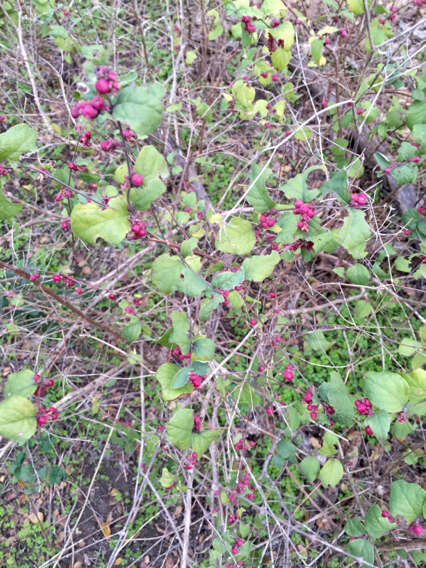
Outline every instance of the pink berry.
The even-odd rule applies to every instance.
[[[31,274],[30,275],[30,281],[36,281],[40,278],[40,274],[38,273],[33,273]]]
[[[268,406],[266,409],[266,413],[269,415],[273,415],[273,413],[274,411],[272,406]]]
[[[255,326],[257,322],[255,318],[251,318],[249,321],[249,322],[251,326]]]
[[[35,375],[34,373],[33,379],[35,383],[38,383],[39,382],[41,377],[40,376],[37,372]]]
[[[95,85],[96,90],[100,95],[109,93],[110,92],[112,88],[109,81],[105,79],[98,79]]]
[[[289,370],[286,370],[283,374],[284,379],[287,381],[292,381],[294,377],[294,375],[293,371]]]
[[[59,274],[54,274],[52,278],[55,283],[58,283],[62,281],[62,276]]]
[[[112,293],[111,292],[108,296],[109,299],[114,300],[116,297],[116,295]]]
[[[47,423],[47,417],[43,415],[42,415],[38,417],[37,421],[40,426],[41,426]]]
[[[412,532],[418,536],[422,535],[423,531],[422,525],[416,524],[412,527]]]
[[[264,365],[260,365],[259,367],[259,371],[262,372],[265,370],[265,366]]]
[[[368,436],[372,436],[373,434],[373,432],[370,426],[367,425],[365,428],[365,432]]]
[[[105,107],[105,102],[103,98],[99,96],[94,96],[91,101],[90,105],[98,111],[100,111],[104,109]]]
[[[79,295],[81,295],[83,291],[81,287],[79,287],[75,289],[75,292]]]
[[[140,174],[133,174],[131,178],[131,182],[133,186],[137,187],[141,186],[144,182],[144,179],[142,175]]]
[[[340,29],[340,35],[342,38],[346,38],[347,36],[347,32],[345,28],[343,27],[341,28]]]
[[[356,111],[356,112],[358,115],[362,115],[365,111],[366,110],[362,108],[358,108]]]
[[[379,23],[382,25],[386,24],[385,23],[385,18],[381,17],[379,17]]]
[[[276,74],[272,74],[271,76],[271,80],[274,81],[274,82],[279,80],[279,76]]]

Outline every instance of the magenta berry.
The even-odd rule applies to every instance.
[[[52,280],[56,283],[58,283],[62,281],[62,276],[59,274],[54,274],[52,278]]]
[[[251,326],[255,326],[257,322],[255,318],[251,318],[249,321],[249,322]]]
[[[144,182],[144,179],[142,175],[140,174],[133,174],[131,178],[131,184],[136,187],[140,187]]]
[[[342,38],[346,38],[348,34],[347,33],[346,29],[343,27],[341,28],[340,29],[340,35]]]
[[[365,428],[365,432],[368,436],[372,436],[373,434],[373,432],[370,426],[368,424]]]
[[[96,90],[100,95],[105,94],[107,94],[111,92],[112,88],[108,80],[104,79],[98,79],[95,85]]]

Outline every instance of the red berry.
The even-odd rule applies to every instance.
[[[98,110],[91,105],[92,104],[88,103],[86,104],[85,104],[81,111],[81,114],[87,118],[92,119],[96,118],[98,114]]]
[[[103,98],[99,96],[94,96],[92,99],[91,103],[90,103],[92,107],[99,111],[103,110],[105,107],[105,102]]]
[[[365,432],[368,436],[372,436],[373,434],[373,432],[370,426],[367,425],[365,428]]]
[[[144,182],[144,179],[142,175],[138,174],[133,174],[131,178],[131,184],[136,187],[137,187],[141,186]]]
[[[257,322],[255,318],[251,318],[249,321],[249,322],[251,326],[255,326]]]
[[[40,426],[41,426],[47,423],[48,420],[46,416],[42,415],[38,417],[37,421]]]
[[[95,85],[96,91],[100,94],[105,94],[110,93],[112,88],[109,81],[105,79],[98,79]]]

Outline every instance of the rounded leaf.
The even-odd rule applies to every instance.
[[[368,372],[363,387],[363,391],[373,404],[379,408],[388,412],[400,412],[407,402],[409,387],[407,383],[399,374],[388,372]]]
[[[36,407],[27,399],[18,395],[14,395],[0,403],[0,435],[19,443],[23,443],[34,435],[37,426],[36,421]]]
[[[329,459],[320,470],[319,477],[324,487],[333,486],[337,485],[343,476],[343,467],[340,461],[336,459]]]
[[[216,239],[216,245],[217,249],[223,252],[232,254],[243,255],[249,254],[256,242],[255,234],[251,223],[250,222],[239,217],[233,217],[229,223],[220,229]]]

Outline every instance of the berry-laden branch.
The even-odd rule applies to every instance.
[[[31,279],[31,275],[25,271],[21,269],[3,262],[0,259],[0,267],[10,271],[35,285],[47,295],[54,299],[92,326],[110,334],[120,341],[128,343],[127,341],[121,334],[102,322],[97,322],[72,304],[63,298],[62,298],[52,290],[36,280]]]

